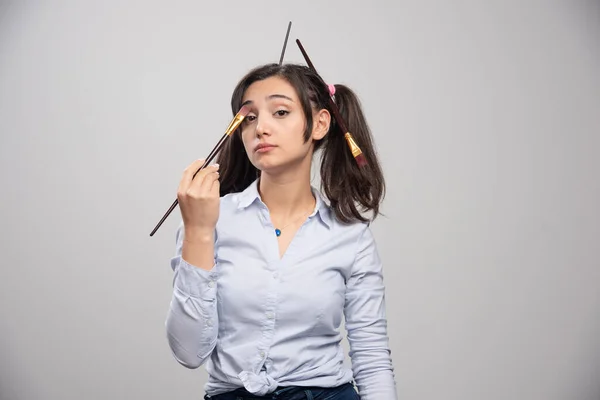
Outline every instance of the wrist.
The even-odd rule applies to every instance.
[[[188,228],[190,229],[185,229],[183,241],[187,242],[194,243],[212,243],[214,240],[214,229],[196,228]]]

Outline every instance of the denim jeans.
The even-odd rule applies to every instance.
[[[360,400],[360,397],[351,383],[347,383],[340,386],[331,388],[315,387],[301,387],[297,386],[287,387],[282,387],[278,388],[273,392],[264,396],[257,396],[250,393],[243,388],[213,396],[204,395],[204,400]]]

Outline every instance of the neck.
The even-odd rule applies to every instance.
[[[262,200],[268,208],[271,215],[279,219],[288,219],[308,211],[312,211],[311,207],[314,207],[316,200],[311,190],[310,181],[310,170],[306,173],[298,172],[290,174],[273,176],[266,173],[262,173],[259,181],[259,191]]]

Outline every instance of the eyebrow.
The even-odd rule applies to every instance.
[[[289,101],[293,102],[293,99],[285,95],[281,94],[273,94],[268,96],[267,95],[266,99],[269,100],[277,98],[289,100]],[[252,100],[248,100],[244,102],[243,101],[242,106],[250,104],[254,103],[253,102]]]

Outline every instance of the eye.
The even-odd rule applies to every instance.
[[[252,115],[247,115],[245,119],[244,118],[244,122],[249,122],[247,123],[253,122],[256,118],[256,116]]]
[[[284,117],[285,115],[289,114],[289,111],[285,110],[277,110],[275,114],[280,117]]]

